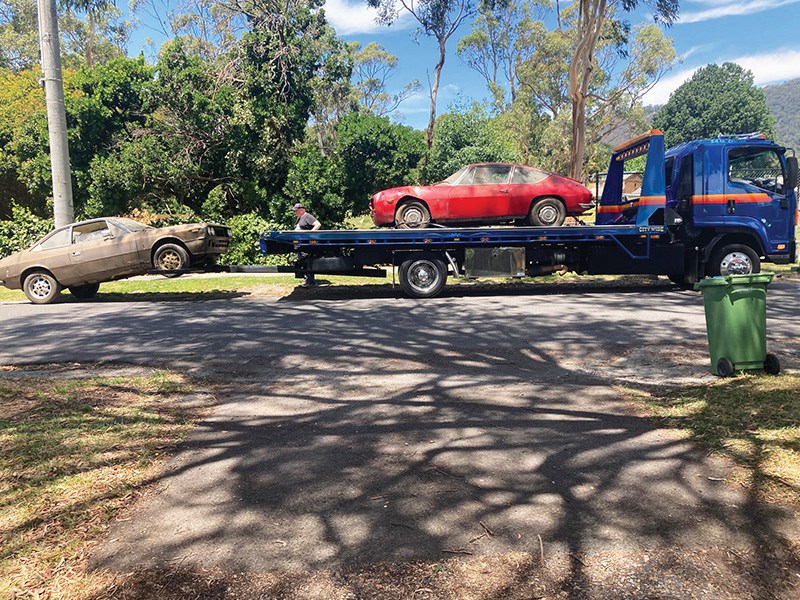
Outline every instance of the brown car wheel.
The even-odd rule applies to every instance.
[[[34,304],[47,304],[56,300],[60,294],[62,288],[53,275],[45,271],[37,271],[27,275],[23,283],[23,290],[27,298]]]
[[[155,269],[167,271],[177,271],[189,268],[190,261],[188,253],[184,248],[176,244],[168,243],[158,247],[154,253],[153,258],[153,265]],[[179,277],[182,273],[172,273],[164,275],[167,277]]]
[[[416,201],[411,201],[405,203],[398,208],[395,217],[395,228],[425,228],[429,226],[431,218],[430,212],[423,203]]]
[[[82,300],[86,300],[95,297],[99,289],[100,283],[95,283],[93,284],[89,284],[77,286],[72,286],[68,288],[69,292],[76,298]]]

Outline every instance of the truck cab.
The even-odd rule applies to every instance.
[[[666,205],[677,212],[684,220],[681,237],[701,250],[699,276],[759,271],[760,261],[786,264],[797,260],[795,229],[797,222],[797,160],[793,151],[770,141],[759,133],[692,141],[672,148],[664,154]]]

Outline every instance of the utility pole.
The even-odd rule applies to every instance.
[[[55,0],[38,0],[39,37],[44,87],[46,98],[50,147],[54,205],[55,226],[60,227],[74,221],[74,214],[69,157],[60,50],[60,43]]]

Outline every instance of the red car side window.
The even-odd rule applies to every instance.
[[[550,174],[532,168],[520,167],[516,167],[512,179],[512,184],[535,184],[540,182],[547,178]]]

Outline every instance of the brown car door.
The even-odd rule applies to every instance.
[[[91,224],[91,231],[88,226],[82,231],[77,226],[73,228],[73,241],[69,249],[70,261],[77,278],[82,283],[92,283],[142,273],[139,263],[135,239],[129,235],[114,235],[108,224],[103,222]]]

